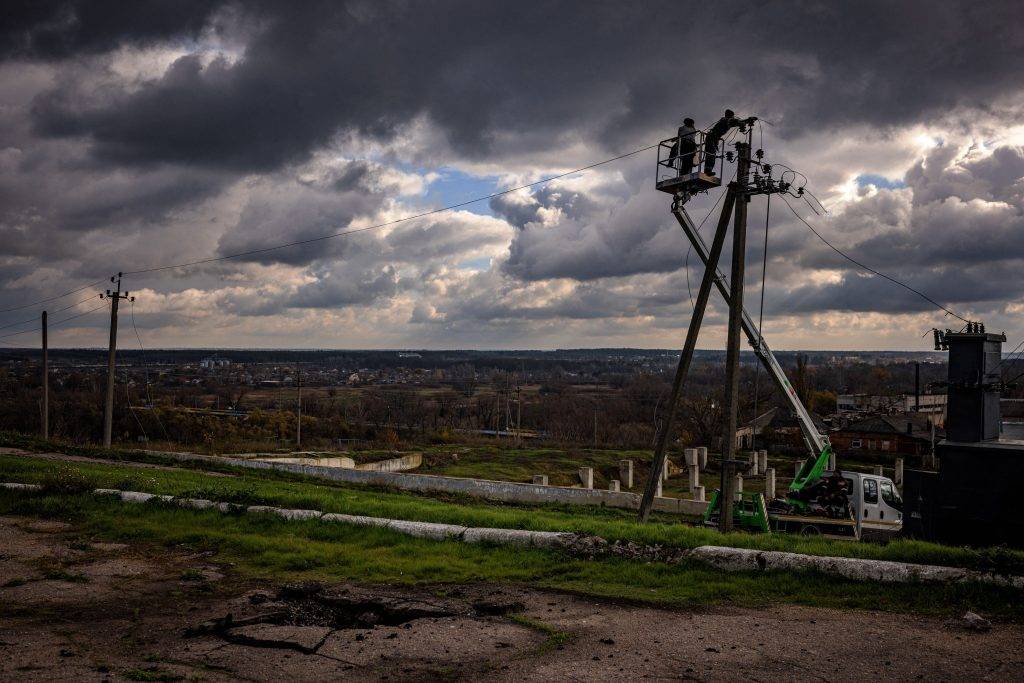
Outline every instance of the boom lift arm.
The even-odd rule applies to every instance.
[[[803,438],[811,456],[803,465],[790,487],[791,492],[801,490],[808,484],[820,478],[829,465],[832,455],[832,449],[828,437],[819,433],[808,411],[800,400],[777,360],[747,312],[742,310],[742,328],[753,350],[782,394],[786,397],[798,420]],[[709,260],[709,250],[681,201],[676,200],[673,205],[672,211],[702,263],[706,268]],[[717,267],[714,282],[725,301],[729,303],[729,282]]]

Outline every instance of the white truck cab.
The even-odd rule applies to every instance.
[[[902,528],[902,518],[903,502],[892,480],[883,476],[846,471],[840,471],[841,476],[848,482],[849,496],[860,538],[867,540],[884,540],[899,534]]]

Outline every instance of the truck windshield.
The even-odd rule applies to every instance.
[[[895,509],[902,511],[903,503],[901,498],[894,488],[891,482],[887,481],[883,481],[881,484],[881,494],[884,502]]]

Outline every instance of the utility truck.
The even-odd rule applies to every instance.
[[[733,514],[734,526],[745,530],[766,532],[779,531],[843,538],[885,538],[899,533],[902,527],[902,502],[892,481],[888,477],[842,471],[836,467],[834,452],[827,436],[820,433],[774,355],[750,316],[744,308],[741,323],[742,329],[751,347],[796,416],[809,454],[784,496],[768,501],[762,493],[740,492],[734,497]],[[686,202],[694,195],[721,184],[722,172],[710,176],[700,172],[682,173],[676,163],[674,138],[659,145],[657,189],[673,195],[672,212],[705,268],[713,267],[713,283],[728,304],[730,300],[729,282],[711,259],[711,252],[685,208]],[[720,491],[712,493],[705,517],[705,524],[717,523],[721,506]],[[786,191],[789,186],[781,182],[773,184],[768,165],[760,165],[770,175],[754,180],[769,191]]]

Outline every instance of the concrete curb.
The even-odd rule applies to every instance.
[[[692,558],[726,571],[773,571],[812,570],[853,580],[889,583],[948,583],[979,582],[1024,589],[1024,577],[986,573],[962,568],[905,563],[892,561],[807,555],[778,551],[765,551],[715,546],[699,546],[688,553]]]
[[[37,491],[42,489],[40,485],[9,482],[0,483],[0,488],[14,490]]]
[[[765,551],[717,546],[701,546],[684,553],[683,557],[704,563],[725,571],[761,572],[766,571],[815,571],[852,580],[888,583],[952,583],[975,582],[1024,589],[1024,576],[994,574],[960,568],[865,559],[807,555],[778,551]],[[468,543],[490,543],[523,547],[570,548],[577,535],[572,533],[493,528],[476,528],[457,525],[321,512],[316,510],[279,508],[272,506],[248,506],[205,500],[110,489],[94,489],[93,494],[119,497],[122,502],[145,503],[156,500],[198,510],[216,509],[222,512],[240,511],[249,514],[269,514],[291,521],[317,519],[328,522],[385,528],[414,537],[436,540],[452,540]],[[0,482],[0,488],[27,491],[39,491],[40,485]]]

